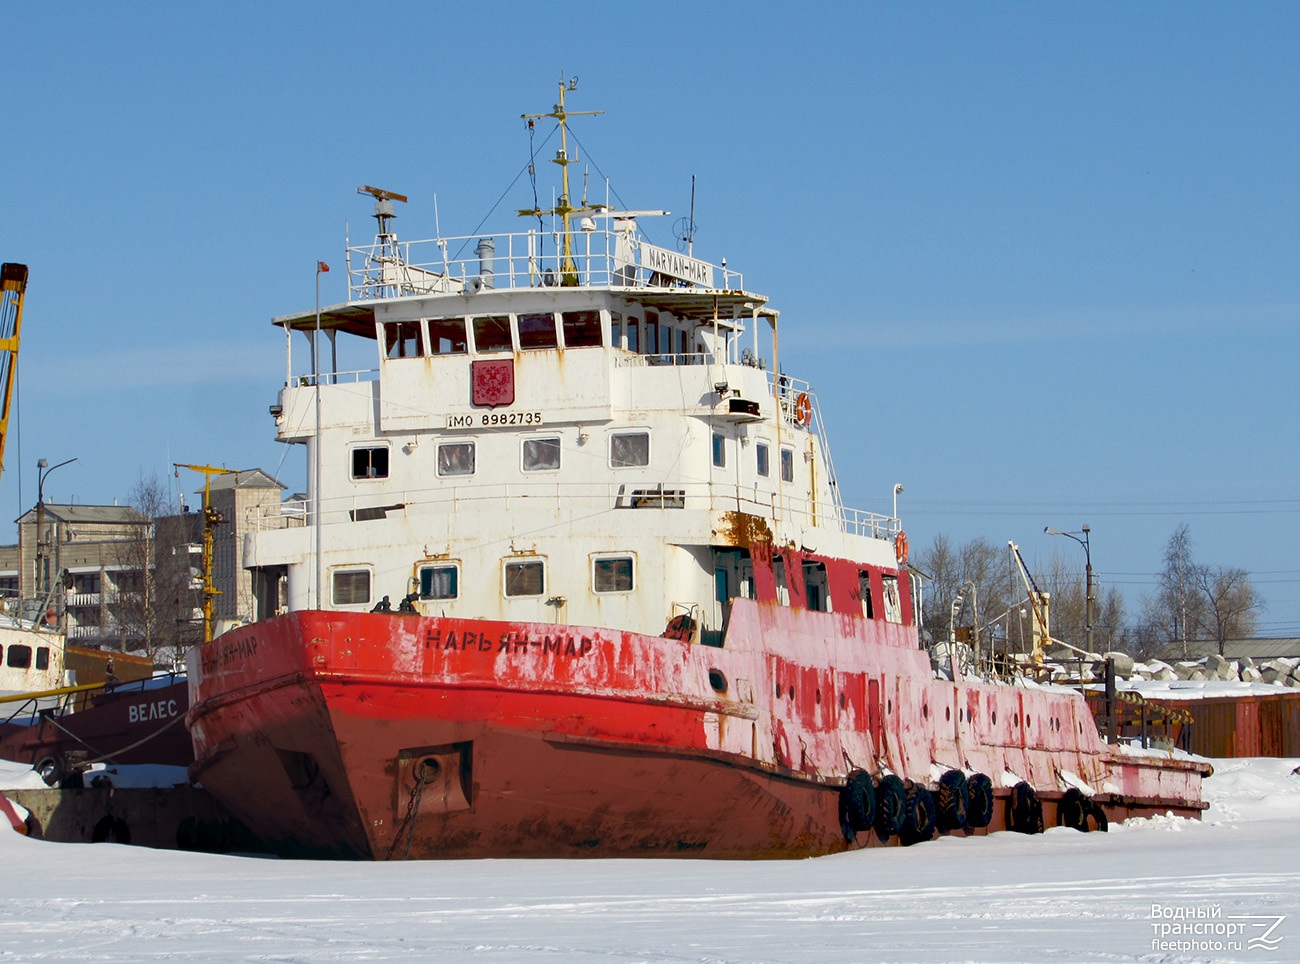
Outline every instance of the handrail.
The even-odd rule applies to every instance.
[[[751,493],[726,483],[672,481],[630,476],[621,481],[593,482],[519,481],[463,485],[452,484],[415,490],[386,490],[368,494],[327,498],[321,508],[323,524],[353,523],[362,524],[384,518],[418,516],[452,508],[462,509],[471,504],[511,503],[521,499],[542,500],[589,509],[592,501],[603,503],[608,510],[656,508],[721,511],[742,510],[766,516],[777,514],[837,529],[847,534],[879,539],[892,539],[898,532],[898,520],[877,513],[819,503],[778,493]],[[300,499],[249,509],[248,522],[251,529],[263,531],[302,527],[314,522],[312,500]]]
[[[347,250],[349,266],[355,254],[361,267],[348,269],[349,300],[357,301],[425,294],[459,294],[466,290],[535,288],[559,285],[563,273],[560,231],[535,231],[403,241],[386,235],[369,245],[350,246]],[[643,260],[642,251],[662,252],[624,231],[594,228],[573,233],[573,249],[568,256],[576,267],[579,286],[606,286],[655,289],[679,287],[687,282],[661,274]],[[743,275],[726,267],[690,258],[683,260],[697,266],[705,279],[721,279],[721,286],[702,284],[690,285],[704,291],[743,291]],[[473,257],[459,257],[460,251],[471,250]],[[491,241],[491,247],[481,247],[484,240]]]

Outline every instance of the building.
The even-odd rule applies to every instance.
[[[215,598],[214,619],[252,621],[254,611],[252,577],[242,566],[242,548],[245,536],[258,519],[278,520],[281,493],[286,487],[261,469],[253,469],[211,476],[209,502],[225,521],[215,529],[213,552],[213,582],[219,593]]]
[[[156,655],[166,648],[178,652],[201,639],[203,512],[188,511],[151,520],[132,506],[40,504],[18,518],[18,544],[0,547],[0,595],[24,601],[25,614],[35,617],[52,610],[72,645]],[[213,543],[214,616],[216,620],[248,620],[253,610],[250,574],[242,568],[241,551],[244,536],[257,519],[278,517],[282,484],[258,468],[211,476],[209,501],[223,522],[215,528]]]

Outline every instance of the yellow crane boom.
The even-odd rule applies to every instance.
[[[210,484],[212,475],[238,474],[238,470],[202,465],[174,463],[177,476],[181,467],[204,474],[205,480],[203,507],[204,528],[202,558],[203,588],[203,601],[202,606],[204,630],[203,643],[209,643],[213,640],[212,627],[215,596],[221,594],[213,585],[213,546],[216,527],[228,521],[210,503]]]
[[[9,433],[8,427],[16,377],[16,371],[24,296],[28,277],[28,266],[17,263],[4,263],[0,268],[0,471],[3,467],[3,456]]]

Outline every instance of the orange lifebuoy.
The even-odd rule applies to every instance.
[[[902,565],[906,564],[908,556],[908,540],[906,534],[901,531],[896,536],[894,542],[894,546],[898,563]]]
[[[797,395],[795,406],[795,419],[798,424],[802,426],[806,426],[810,424],[812,412],[810,399],[806,392],[802,392]]]

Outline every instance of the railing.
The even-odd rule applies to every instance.
[[[816,503],[778,493],[763,493],[724,483],[692,482],[665,482],[644,477],[620,482],[519,482],[488,484],[450,485],[418,490],[391,490],[381,494],[324,499],[321,509],[321,524],[364,523],[393,518],[411,518],[476,507],[485,509],[497,504],[517,511],[524,502],[542,516],[564,511],[589,512],[593,503],[611,511],[656,509],[661,510],[736,511],[837,529],[849,534],[886,540],[898,533],[898,520],[875,513]],[[248,523],[252,530],[267,531],[314,525],[315,517],[311,500],[294,500],[249,510]]]
[[[400,242],[384,236],[371,245],[348,247],[349,299],[360,300],[502,288],[510,289],[569,285],[647,288],[699,287],[708,290],[743,290],[743,274],[693,258],[676,258],[696,272],[702,283],[684,282],[654,269],[647,254],[673,257],[671,253],[644,243],[628,232],[594,228],[570,232],[571,265],[563,264],[562,232],[532,230],[527,232]],[[352,267],[354,254],[360,261],[360,267]],[[480,247],[485,240],[491,243],[491,249]]]

